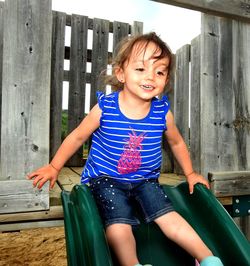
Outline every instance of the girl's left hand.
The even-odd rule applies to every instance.
[[[210,188],[210,184],[209,186],[208,180],[207,180],[201,175],[195,172],[194,172],[190,174],[186,177],[187,179],[187,181],[189,185],[189,190],[190,194],[193,194],[195,184],[199,183],[205,185],[209,190]]]

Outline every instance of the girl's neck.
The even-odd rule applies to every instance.
[[[150,101],[146,101],[135,97],[131,97],[129,94],[122,90],[119,94],[118,102],[120,110],[125,116],[131,119],[142,119],[146,117],[150,111],[151,105],[151,99]]]

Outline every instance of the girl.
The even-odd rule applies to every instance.
[[[184,219],[174,210],[170,201],[158,182],[161,163],[161,140],[163,131],[173,153],[183,170],[189,184],[190,193],[193,193],[194,185],[200,183],[209,188],[207,180],[193,170],[188,150],[174,122],[173,115],[169,109],[169,103],[166,97],[159,99],[158,95],[162,94],[165,86],[168,82],[171,65],[171,53],[166,44],[154,33],[127,38],[121,45],[113,65],[113,74],[108,83],[118,90],[106,96],[102,93],[98,92],[98,102],[80,124],[63,142],[50,164],[43,167],[28,175],[29,179],[34,178],[33,185],[41,188],[47,180],[51,183],[49,188],[53,188],[59,173],[65,163],[93,133],[91,150],[82,174],[81,183],[89,183],[105,226],[108,243],[117,256],[122,266],[129,266],[140,265],[136,253],[136,245],[131,226],[140,223],[134,215],[130,200],[136,200],[141,206],[146,222],[156,222],[166,236],[184,248],[204,266],[209,265],[218,266],[222,265],[220,259],[214,256],[198,235]]]

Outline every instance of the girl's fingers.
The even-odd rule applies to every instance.
[[[44,184],[51,178],[48,177],[42,177],[39,181],[38,185],[37,186],[38,189],[41,189]]]
[[[50,190],[53,189],[54,186],[56,181],[57,180],[53,179],[50,181]]]
[[[36,187],[38,183],[38,181],[39,183],[42,178],[43,180],[43,176],[39,175],[36,175],[33,181],[33,186]]]
[[[27,175],[27,179],[31,179],[39,174],[35,171]]]

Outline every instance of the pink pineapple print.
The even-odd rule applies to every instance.
[[[125,141],[127,142],[124,146],[124,151],[121,155],[121,157],[118,162],[118,172],[121,174],[126,174],[137,171],[138,169],[141,165],[141,155],[140,151],[142,150],[142,146],[141,143],[145,137],[145,133],[141,133],[140,135],[136,135],[135,131],[132,128],[132,135],[130,132],[129,135],[130,139]]]

